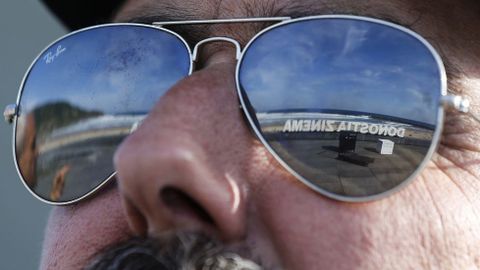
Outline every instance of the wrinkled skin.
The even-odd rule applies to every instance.
[[[252,251],[254,260],[259,261],[266,267],[291,269],[480,269],[480,126],[469,117],[448,111],[440,147],[425,169],[405,188],[384,199],[366,203],[344,203],[327,199],[304,186],[278,164],[250,131],[238,107],[234,77],[234,53],[229,44],[218,43],[201,47],[201,63],[191,76],[180,81],[158,102],[145,121],[134,134],[124,141],[114,157],[118,175],[115,183],[91,199],[74,206],[54,208],[46,233],[42,263],[42,269],[77,269],[83,267],[91,256],[108,245],[135,235],[157,235],[167,231],[199,230],[220,238],[227,244],[235,243]],[[139,15],[171,14],[175,19],[316,14],[336,13],[362,15],[387,19],[406,25],[426,38],[439,51],[447,65],[449,89],[470,99],[475,114],[480,114],[480,4],[475,1],[413,1],[408,0],[328,1],[209,0],[205,1],[181,0],[130,0],[118,11],[115,21],[128,21]],[[218,25],[192,36],[192,43],[208,36],[230,35],[244,44],[258,29],[250,25]],[[197,208],[186,205],[180,197],[167,200],[160,195],[166,187],[174,187],[198,202]],[[211,221],[200,215],[199,207],[209,214]],[[195,26],[191,31],[203,29]]]

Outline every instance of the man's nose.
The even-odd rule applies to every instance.
[[[248,149],[250,142],[247,130],[242,122],[234,85],[234,63],[219,61],[199,71],[179,82],[162,97],[139,128],[121,144],[115,156],[118,186],[124,202],[124,208],[132,230],[137,235],[157,235],[163,232],[180,230],[199,231],[227,240],[233,241],[242,238],[245,230],[245,206],[247,185],[240,160],[243,155],[241,149]]]

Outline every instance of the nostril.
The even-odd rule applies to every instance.
[[[215,223],[213,219],[207,211],[195,200],[190,196],[184,192],[176,188],[172,187],[166,187],[161,190],[160,195],[163,202],[170,210],[174,215],[182,216],[201,221],[201,222],[209,224],[213,224]]]

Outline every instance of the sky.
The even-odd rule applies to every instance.
[[[169,33],[152,28],[133,26],[112,26],[105,28],[97,28],[72,35],[55,43],[40,56],[32,69],[24,86],[21,103],[21,107],[24,112],[31,110],[37,106],[58,101],[64,101],[83,109],[98,111],[108,114],[119,114],[133,112],[148,112],[161,95],[180,79],[188,75],[190,64],[189,51],[181,40]]]
[[[276,28],[260,36],[246,51],[241,64],[239,82],[256,112],[280,111],[288,109],[311,110],[347,110],[391,116],[427,123],[432,125],[436,124],[441,88],[440,69],[433,55],[425,45],[411,35],[397,29],[376,23],[349,19],[321,19],[289,24]]]

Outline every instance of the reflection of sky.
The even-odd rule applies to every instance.
[[[368,22],[346,19],[323,19],[291,24],[271,30],[260,37],[250,46],[243,59],[240,72],[240,83],[256,112],[263,112],[289,109],[310,110],[330,109],[368,112],[424,122],[431,124],[435,124],[441,85],[440,74],[435,59],[426,47],[410,35],[389,27]]]
[[[188,52],[183,43],[171,34],[151,28],[132,26],[112,26],[114,27],[98,28],[73,35],[55,44],[41,56],[31,71],[24,89],[21,107],[28,112],[36,106],[61,100],[85,109],[101,111],[105,113],[147,112],[164,92],[180,79],[187,76],[190,64]],[[58,46],[67,49],[54,58],[48,65],[44,56],[50,52],[55,56]]]

